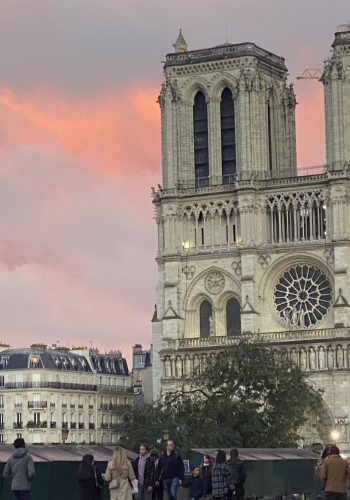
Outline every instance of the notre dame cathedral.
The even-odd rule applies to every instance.
[[[181,31],[172,52],[166,56],[163,83],[159,98],[162,120],[162,184],[153,194],[158,235],[158,268],[157,305],[153,319],[153,357],[154,397],[173,389],[191,377],[193,370],[199,368],[210,351],[236,342],[241,333],[259,341],[284,346],[316,386],[324,389],[324,412],[330,427],[339,430],[339,445],[344,449],[349,448],[350,386],[350,42],[350,27],[342,27],[335,35],[331,59],[326,62],[321,80],[324,86],[325,102],[327,165],[316,172],[298,172],[296,162],[295,114],[296,100],[292,85],[287,85],[287,70],[284,59],[251,43],[227,44],[200,50],[189,50]]]

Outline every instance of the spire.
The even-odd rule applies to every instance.
[[[180,28],[178,37],[174,45],[172,46],[175,48],[175,52],[179,53],[180,52],[187,52],[187,48],[188,48],[187,44],[183,36],[181,28]]]

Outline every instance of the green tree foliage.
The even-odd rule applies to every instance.
[[[241,341],[235,345],[213,353],[207,354],[200,373],[195,373],[191,381],[184,380],[181,390],[167,395],[151,407],[145,406],[135,408],[125,416],[122,440],[122,445],[136,448],[140,442],[158,443],[162,435],[163,429],[167,429],[182,451],[198,447],[289,447],[296,446],[303,426],[311,417],[322,434],[322,423],[320,417],[323,411],[321,392],[314,389],[306,379],[300,368],[293,364],[284,351],[258,344]]]

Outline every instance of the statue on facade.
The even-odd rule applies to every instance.
[[[192,368],[191,363],[191,359],[189,355],[186,355],[184,365],[185,376],[189,377],[191,376]]]
[[[334,354],[332,346],[329,346],[327,350],[327,363],[328,369],[333,369],[334,367]]]
[[[177,356],[176,359],[176,372],[177,378],[182,378],[182,360],[180,356]]]
[[[291,351],[290,357],[292,362],[296,365],[299,365],[298,353],[295,348],[292,348]]]
[[[171,361],[169,357],[167,356],[164,361],[164,370],[165,378],[171,378],[172,374],[171,365]]]
[[[200,369],[200,362],[199,358],[197,354],[194,355],[194,360],[193,364],[194,368],[194,373],[197,374],[199,373]]]
[[[316,368],[316,355],[315,351],[313,347],[311,347],[309,351],[309,364],[310,370],[315,370]]]
[[[336,349],[336,359],[337,367],[339,368],[343,368],[344,366],[344,364],[343,349],[341,345],[338,345]]]
[[[306,370],[307,368],[307,358],[306,353],[304,348],[301,348],[300,351],[300,366],[302,370]]]
[[[319,349],[319,354],[318,352],[319,358],[319,367],[320,369],[324,369],[326,368],[326,364],[325,351],[323,346],[320,346]]]

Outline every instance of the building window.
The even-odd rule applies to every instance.
[[[212,307],[209,301],[205,300],[201,303],[199,312],[200,314],[200,337],[209,337],[210,333],[210,320],[212,316]]]
[[[226,308],[226,317],[227,335],[230,336],[239,335],[241,332],[241,325],[240,306],[239,302],[235,298],[231,298],[227,301]]]
[[[232,93],[227,87],[222,91],[220,108],[221,124],[221,143],[222,165],[223,184],[227,184],[234,181],[233,176],[236,171],[236,150],[235,127],[235,121],[234,102]]]
[[[205,97],[202,92],[198,92],[195,97],[194,101],[193,112],[194,142],[195,173],[196,186],[207,186],[209,183],[209,165],[208,142],[208,127],[207,106]]]
[[[2,434],[0,434],[0,443],[4,443],[4,435]]]

